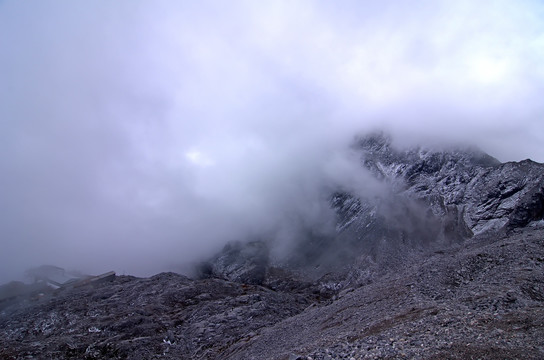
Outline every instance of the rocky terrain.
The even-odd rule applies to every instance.
[[[407,263],[391,271],[375,274],[366,286],[342,289],[335,301],[326,306],[314,306],[269,328],[263,329],[249,342],[236,344],[222,357],[234,359],[257,359],[261,358],[282,359],[460,359],[540,359],[544,357],[544,288],[543,259],[544,229],[534,227],[501,238],[473,239],[461,248],[434,253],[423,260],[419,254],[409,254]]]
[[[333,236],[310,235],[302,239],[289,258],[280,261],[271,258],[266,241],[239,242],[226,245],[223,251],[199,266],[193,279],[175,273],[163,273],[146,279],[120,275],[105,282],[87,283],[53,289],[38,285],[11,284],[3,287],[11,293],[0,301],[0,358],[11,359],[286,359],[485,359],[544,359],[544,165],[530,161],[503,163],[475,149],[396,149],[383,134],[360,139],[354,147],[361,157],[361,165],[379,185],[380,190],[371,194],[340,189],[331,196],[331,204],[337,215],[337,231]]]

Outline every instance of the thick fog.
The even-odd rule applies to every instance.
[[[92,273],[109,271],[142,275],[174,269],[217,250],[227,240],[267,237],[286,247],[304,226],[327,233],[332,225],[326,195],[335,187],[374,192],[380,187],[361,171],[348,146],[355,135],[376,129],[388,131],[398,143],[469,141],[503,161],[525,159],[544,161],[544,4],[540,1],[227,1],[0,1],[0,283],[14,279],[30,266],[51,264]]]

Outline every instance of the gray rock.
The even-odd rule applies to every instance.
[[[220,253],[210,260],[203,263],[199,266],[198,273],[201,278],[206,278],[213,277],[241,283],[254,284],[262,284],[265,278],[266,271],[269,261],[269,255],[268,248],[265,242],[261,241],[246,242],[248,243],[236,242],[228,243]]]
[[[476,149],[452,149],[440,151],[422,148],[403,150],[395,149],[387,137],[379,134],[360,139],[356,148],[361,154],[361,164],[382,183],[385,189],[383,193],[370,198],[344,192],[339,192],[334,195],[331,202],[338,215],[338,234],[334,241],[358,255],[363,254],[390,259],[385,254],[396,249],[401,252],[411,248],[434,246],[440,247],[462,242],[478,234],[505,232],[544,218],[544,165],[527,160],[518,163],[512,162],[502,164],[492,157]]]

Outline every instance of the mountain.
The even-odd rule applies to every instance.
[[[447,151],[434,151],[422,148],[400,151],[393,149],[387,139],[383,135],[363,138],[359,143],[364,161],[364,165],[378,177],[390,182],[403,194],[413,199],[422,200],[435,216],[448,218],[449,223],[443,225],[467,228],[473,234],[479,234],[491,230],[508,230],[526,225],[533,220],[541,220],[544,215],[544,205],[542,176],[544,165],[528,160],[501,164],[498,160],[476,149],[451,149]]]
[[[447,245],[469,239],[475,235],[506,232],[519,228],[544,217],[544,165],[529,160],[503,163],[477,149],[464,149],[452,148],[440,151],[418,147],[406,150],[396,150],[386,136],[379,134],[360,139],[355,146],[361,154],[361,165],[387,186],[382,194],[376,195],[372,198],[361,198],[345,192],[336,194],[332,202],[339,215],[337,240],[364,245],[375,257],[407,243],[410,247]]]
[[[321,234],[308,229],[285,259],[274,259],[267,241],[236,242],[227,244],[221,253],[199,264],[194,279],[168,272],[148,278],[125,276],[107,277],[108,281],[81,282],[55,289],[36,285],[8,284],[0,301],[0,357],[8,359],[36,358],[51,359],[153,359],[376,359],[380,358],[461,359],[544,358],[544,226],[544,165],[529,160],[503,163],[475,148],[396,148],[385,134],[376,134],[358,139],[353,147],[367,176],[368,187],[336,190],[329,197],[337,218],[335,234]]]

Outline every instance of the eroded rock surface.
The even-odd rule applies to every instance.
[[[361,359],[501,359],[510,358],[541,359],[544,355],[544,228],[529,227],[498,238],[474,238],[460,248],[425,256],[415,253],[406,255],[407,262],[396,271],[377,274],[365,286],[344,289],[332,304],[322,307],[314,307],[259,332],[250,342],[234,344],[228,351],[228,359]]]
[[[456,219],[459,215],[473,234],[477,234],[492,230],[509,230],[527,225],[530,221],[541,220],[544,216],[544,165],[530,160],[503,163],[476,149],[451,149],[440,151],[422,148],[399,150],[393,148],[390,141],[383,134],[364,138],[359,143],[363,164],[367,168],[376,176],[391,184],[397,194],[420,201],[436,216]]]
[[[198,271],[201,278],[220,278],[231,281],[252,284],[262,284],[265,279],[266,271],[269,261],[269,254],[267,244],[262,241],[253,241],[248,243],[236,242],[228,243],[218,255],[208,261],[204,262],[199,266]]]
[[[14,305],[3,310],[0,317],[0,355],[1,359],[22,358],[62,359],[68,358],[81,359],[149,359],[154,357],[177,359],[214,358],[233,344],[248,341],[255,335],[255,331],[297,314],[304,310],[310,303],[308,298],[295,292],[289,293],[275,291],[259,286],[231,282],[219,279],[194,280],[172,273],[163,273],[147,279],[119,276],[113,282],[70,289],[60,289],[44,297],[19,306]]]

